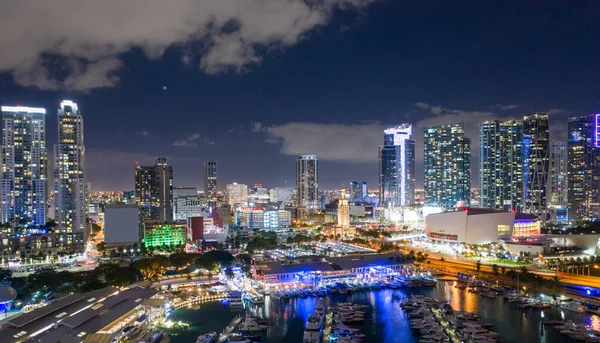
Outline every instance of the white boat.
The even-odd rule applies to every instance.
[[[217,341],[218,336],[216,332],[212,332],[198,336],[196,343],[213,343]]]
[[[325,317],[326,311],[327,311],[325,306],[322,304],[320,303],[316,305],[315,310],[315,315],[323,317],[324,315]]]
[[[319,343],[321,340],[323,332],[323,316],[313,315],[309,315],[304,332],[303,337],[303,343]]]
[[[241,331],[246,332],[255,332],[266,331],[269,327],[265,325],[262,325],[256,322],[256,320],[252,318],[247,318],[238,325],[238,329]]]
[[[576,301],[564,301],[566,302],[561,302],[559,305],[560,308],[566,310],[580,313],[584,313],[586,311],[586,307],[581,305],[581,304]]]

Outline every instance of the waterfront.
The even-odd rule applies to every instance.
[[[322,301],[328,305],[334,302],[348,301],[372,306],[367,312],[365,323],[357,327],[366,335],[365,342],[395,343],[400,342],[418,342],[410,328],[405,314],[398,304],[412,294],[419,294],[449,301],[454,310],[478,313],[484,321],[495,325],[494,330],[501,334],[500,342],[572,342],[552,327],[543,327],[541,323],[544,317],[551,319],[561,319],[561,311],[565,318],[600,329],[600,317],[565,311],[555,308],[540,311],[532,309],[521,310],[514,304],[510,304],[501,297],[490,299],[455,288],[449,282],[441,282],[436,288],[408,290],[386,290],[362,292],[346,295],[330,295],[324,299],[312,298],[299,298],[283,301],[267,299],[264,305],[249,307],[251,313],[269,319],[273,325],[268,332],[266,343],[289,342],[301,342],[304,323],[313,310],[317,301]],[[197,310],[184,309],[172,312],[170,319],[181,320],[191,324],[190,331],[171,338],[171,343],[193,343],[199,334],[210,331],[221,331],[237,313],[217,302],[204,304]]]

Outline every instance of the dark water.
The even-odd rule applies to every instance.
[[[270,302],[268,296],[264,305],[251,307],[247,309],[251,313],[271,320],[274,325],[268,332],[266,343],[301,342],[304,324],[309,314],[313,313],[316,302],[321,301],[328,305],[334,302],[346,301],[370,305],[364,324],[357,326],[366,337],[365,342],[374,343],[418,342],[408,324],[408,318],[398,305],[411,294],[419,294],[449,301],[454,310],[476,312],[486,321],[495,325],[494,330],[501,334],[501,342],[513,342],[524,343],[533,342],[554,343],[573,342],[551,327],[543,327],[541,323],[543,316],[550,319],[560,319],[563,314],[565,319],[590,325],[595,329],[600,329],[600,317],[575,313],[554,308],[542,311],[533,309],[521,310],[514,304],[510,304],[501,297],[493,299],[486,298],[454,288],[451,283],[442,282],[436,288],[416,290],[387,290],[362,292],[346,295],[331,295],[325,299],[308,298],[304,299],[300,298],[283,301],[275,300]],[[171,343],[194,343],[198,335],[212,331],[220,332],[237,313],[216,302],[201,305],[199,310],[184,309],[175,311],[169,316],[173,320],[181,320],[191,324],[189,332],[171,338]]]

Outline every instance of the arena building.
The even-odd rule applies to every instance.
[[[499,239],[503,239],[508,240],[514,237],[540,235],[540,223],[536,216],[522,213],[508,212],[477,208],[460,208],[455,211],[433,214],[431,214],[425,217],[425,234],[429,239],[446,242],[464,243],[473,244],[484,244],[495,242]]]

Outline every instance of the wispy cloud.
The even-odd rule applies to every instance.
[[[151,134],[147,131],[145,130],[143,130],[135,133],[138,135],[141,136],[148,136]]]
[[[520,106],[515,104],[503,105],[501,105],[499,104],[495,106],[502,110],[510,110],[519,108]]]
[[[196,141],[200,139],[201,135],[199,133],[195,133],[181,140],[177,140],[173,142],[173,145],[179,147],[191,147],[196,146]]]

